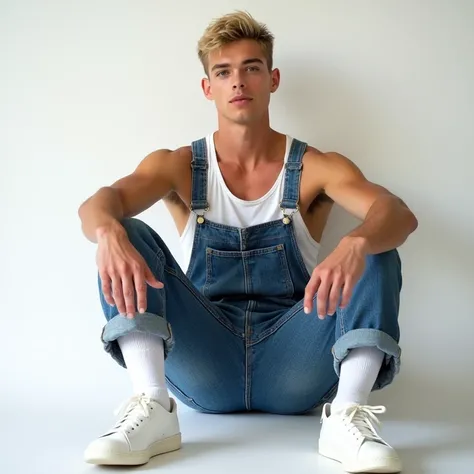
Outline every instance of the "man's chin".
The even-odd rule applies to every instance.
[[[258,119],[255,115],[247,114],[238,114],[240,115],[228,117],[230,118],[228,119],[235,123],[241,125],[250,125],[258,121]]]

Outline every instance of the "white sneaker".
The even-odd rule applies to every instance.
[[[138,465],[147,463],[151,457],[181,448],[181,437],[177,413],[177,407],[174,399],[170,399],[171,409],[169,413],[159,403],[142,394],[133,397],[124,403],[118,411],[119,415],[119,421],[112,429],[91,443],[87,448],[84,455],[85,461],[92,464],[109,465]]]
[[[375,414],[383,413],[387,410],[382,406],[349,405],[331,414],[331,404],[324,404],[321,420],[322,425],[319,443],[319,453],[324,456],[340,462],[344,470],[351,473],[359,473],[363,472],[374,473],[396,473],[402,470],[401,461],[395,450],[384,441],[378,433],[377,428],[380,424]]]

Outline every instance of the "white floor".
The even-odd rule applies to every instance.
[[[0,474],[47,474],[121,473],[141,471],[175,473],[206,473],[245,474],[266,472],[292,474],[338,474],[343,472],[338,464],[318,456],[316,448],[319,431],[319,413],[299,417],[258,414],[228,415],[203,415],[180,405],[180,418],[184,444],[180,451],[156,457],[145,466],[134,468],[106,468],[87,465],[82,460],[83,449],[90,440],[104,431],[113,421],[113,407],[106,399],[92,404],[87,401],[80,405],[65,393],[59,395],[61,401],[41,402],[41,406],[28,403],[28,399],[18,400],[2,414],[3,424],[0,436]],[[419,418],[416,413],[396,418],[388,412],[384,419],[383,433],[388,441],[398,449],[404,461],[406,474],[472,474],[474,470],[474,427],[460,416],[449,419],[449,406],[445,406],[429,420],[421,410]],[[403,407],[400,403],[397,412]]]

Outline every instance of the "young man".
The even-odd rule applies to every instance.
[[[79,212],[85,237],[98,244],[97,257],[101,301],[107,322],[101,335],[106,351],[130,373],[135,394],[125,405],[115,427],[88,446],[84,457],[89,463],[133,465],[146,463],[152,456],[180,448],[181,440],[175,399],[169,397],[167,388],[183,403],[206,413],[228,413],[254,410],[284,414],[300,414],[322,405],[322,428],[319,443],[320,454],[340,461],[349,472],[398,472],[402,467],[396,452],[378,435],[376,415],[386,409],[367,405],[370,391],[389,385],[400,366],[398,315],[402,273],[397,249],[415,229],[418,221],[404,203],[382,187],[369,182],[351,161],[335,152],[325,153],[269,128],[269,96],[278,89],[281,74],[272,65],[273,35],[246,13],[237,12],[211,22],[199,43],[199,56],[207,75],[201,82],[205,97],[215,102],[218,115],[218,131],[179,150],[158,150],[147,156],[132,174],[100,190],[81,205]],[[180,234],[185,258],[184,273],[158,234],[135,216],[161,199],[165,201]],[[317,264],[319,242],[333,201],[361,219],[363,223],[348,234],[325,260]]]

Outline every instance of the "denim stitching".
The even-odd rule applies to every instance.
[[[189,277],[194,269],[194,267],[196,259],[196,248],[197,248],[200,231],[200,224],[195,223],[197,224],[196,225],[193,242],[192,247],[191,256],[187,271],[186,270],[186,275],[189,279]]]
[[[346,333],[345,326],[344,322],[345,310],[344,308],[339,308],[336,313],[339,318],[340,322],[341,331],[341,335],[343,335]]]
[[[210,282],[212,277],[212,265],[211,252],[209,252],[210,248],[206,248],[206,277],[202,292],[203,292],[204,296],[209,297]]]
[[[301,270],[306,277],[308,281],[310,280],[311,276],[308,271],[304,262],[296,240],[294,229],[294,225],[293,221],[288,225],[292,227],[289,230],[290,237],[293,245],[293,251],[296,256],[298,262]]]
[[[297,312],[303,308],[303,301],[300,301],[294,305],[291,312],[288,312],[285,318],[280,318],[276,324],[270,328],[265,331],[263,331],[260,335],[252,344],[253,345],[257,344],[274,333],[296,315]]]
[[[278,244],[273,246],[251,250],[237,251],[228,251],[215,249],[211,247],[207,247],[208,253],[221,257],[239,257],[243,256],[244,258],[254,256],[266,255],[266,254],[278,252],[282,250],[283,246],[282,244]]]
[[[285,270],[284,281],[286,289],[285,297],[290,297],[294,295],[295,290],[289,267],[289,266],[286,254],[286,250],[283,244],[280,244],[275,247],[278,249],[278,253],[280,258],[280,262],[283,269]]]
[[[206,225],[217,230],[235,234],[240,232],[239,231],[243,229],[241,228],[227,225],[223,224],[217,223],[206,218]],[[250,234],[257,231],[270,227],[279,226],[281,223],[281,219],[277,219],[263,223],[250,226],[245,228],[246,232]]]
[[[192,405],[195,408],[206,413],[213,414],[218,414],[223,412],[219,411],[218,411],[205,408],[198,404],[194,399],[190,397],[173,383],[166,375],[166,380],[169,385],[178,393],[180,394],[187,400],[188,404]]]
[[[252,375],[251,377],[252,367],[251,358],[252,346],[251,341],[252,337],[251,316],[251,312],[254,308],[253,309],[254,302],[249,300],[245,314],[245,328],[244,332],[245,336],[245,391],[244,397],[247,410],[251,410],[251,383]]]
[[[174,269],[170,267],[166,266],[164,270],[171,275],[179,279],[184,285],[196,300],[225,327],[235,335],[241,337],[241,335],[227,319],[222,315],[217,312],[215,307],[213,307],[212,303],[204,298],[200,293],[195,291],[195,287],[193,285],[191,288],[189,280],[183,279],[179,273]]]
[[[208,168],[207,149],[207,142],[205,138],[192,142],[192,160],[191,164],[192,172],[192,184],[191,209],[203,209],[208,206],[207,199],[207,172]]]

